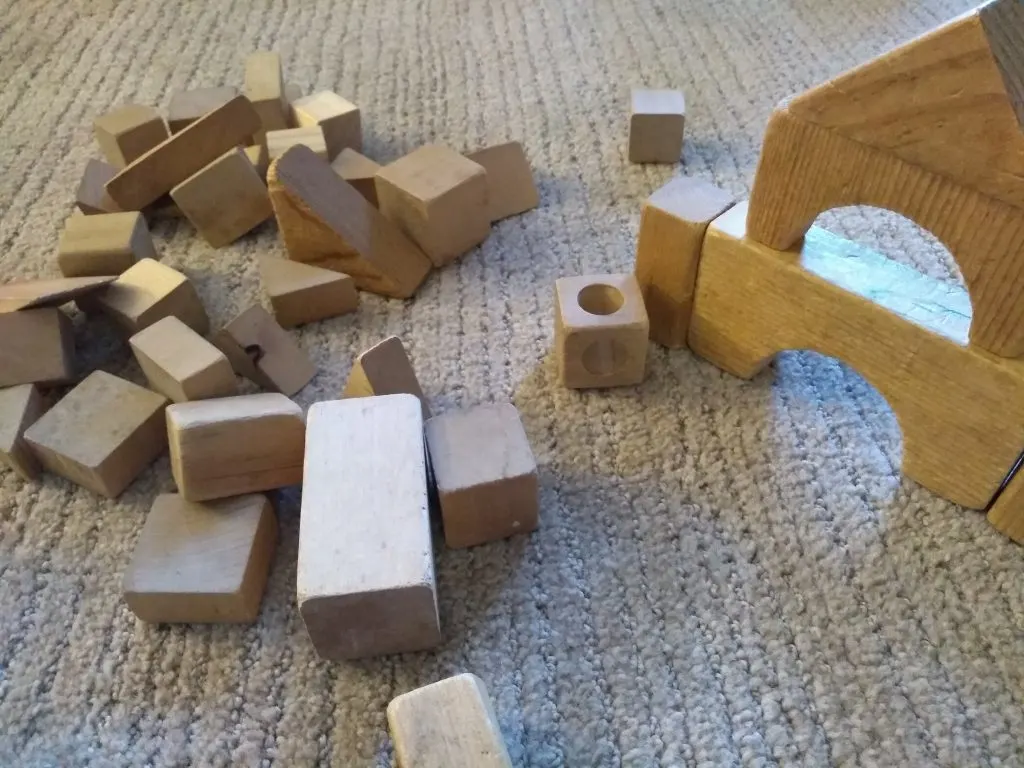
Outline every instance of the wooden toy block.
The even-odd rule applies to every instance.
[[[1018,544],[1024,544],[1024,498],[1021,493],[1024,488],[1024,474],[1017,471],[1008,481],[988,509],[987,518],[991,525]]]
[[[119,275],[143,258],[158,258],[150,233],[143,215],[138,212],[121,212],[72,217],[68,220],[58,246],[58,263],[61,273],[66,277],[108,276]]]
[[[811,228],[801,244],[787,251],[776,251],[750,238],[746,231],[747,205],[741,203],[715,220],[706,231],[689,334],[689,348],[725,370],[744,378],[753,377],[781,350],[807,349],[830,355],[853,367],[886,398],[897,418],[903,435],[903,472],[936,493],[966,507],[984,508],[1018,459],[1024,440],[1024,361],[999,357],[967,342],[971,305],[966,293],[817,228]]]
[[[637,384],[644,380],[649,330],[649,323],[640,288],[632,274],[610,274],[561,278],[556,280],[555,291],[556,309],[555,349],[561,385],[572,388],[611,387]]]
[[[284,91],[286,101],[289,105],[303,96],[303,91],[297,84],[285,82]],[[292,122],[289,122],[288,127],[299,127]],[[289,118],[291,118],[291,111],[289,108]]]
[[[25,432],[24,437],[45,469],[106,497],[115,498],[150,464],[167,448],[167,436],[164,424],[164,411],[167,401],[163,396],[102,371],[95,371],[81,382]]]
[[[356,105],[329,91],[323,91],[301,98],[291,104],[292,120],[299,127],[320,127],[326,142],[327,160],[334,160],[343,149],[349,148],[359,152],[362,148],[362,140],[360,110]]]
[[[297,484],[302,481],[305,430],[302,409],[282,394],[262,393],[168,405],[166,416],[167,432],[170,448],[172,474],[183,498],[189,501],[202,501],[273,489]]]
[[[538,495],[537,466],[517,409],[512,404],[491,404],[435,416],[425,423],[425,434],[441,507],[446,545],[452,548],[472,546],[535,530],[538,522]]]
[[[126,105],[94,119],[94,133],[98,144],[107,162],[119,170],[123,168],[165,140],[170,135],[166,124],[156,109],[141,105]]]
[[[243,149],[235,147],[172,189],[171,197],[204,239],[214,248],[228,245],[272,216],[273,212],[265,183]]]
[[[243,312],[211,339],[214,344],[225,353],[235,371],[265,389],[272,390],[290,396],[302,389],[315,375],[316,369],[306,353],[299,347],[295,341],[262,306],[254,305]]]
[[[35,456],[23,438],[24,432],[45,412],[46,404],[38,388],[32,384],[24,384],[12,387],[0,389],[0,463],[5,463],[25,480],[31,480],[40,476],[41,468]]]
[[[533,180],[531,169],[522,146],[519,142],[514,141],[485,148],[466,155],[469,159],[483,167],[487,175],[487,184],[490,220],[494,222],[536,208],[539,204],[539,195]]]
[[[677,177],[658,190],[645,202],[642,210],[636,255],[635,274],[640,285],[649,319],[651,340],[669,348],[685,348],[689,325],[698,266],[704,235],[709,224],[736,202],[730,194],[708,182],[693,178]]]
[[[511,768],[512,764],[501,734],[499,723],[485,685],[475,674],[463,673],[401,695],[392,700],[386,711],[399,768]]]
[[[285,329],[355,311],[358,306],[359,298],[353,279],[347,275],[294,261],[270,256],[263,256],[260,260],[261,282],[270,299],[275,319]]]
[[[419,384],[414,370],[402,343],[398,337],[391,336],[359,355],[354,364],[342,394],[343,398],[366,397],[405,393],[415,395],[421,403],[423,418],[430,418],[429,405]]]
[[[171,134],[177,133],[203,116],[220,107],[238,95],[238,90],[233,86],[215,86],[176,92],[172,94],[168,112],[168,124]]]
[[[76,205],[81,212],[88,215],[120,212],[120,208],[107,193],[105,187],[106,183],[116,175],[118,171],[114,166],[99,160],[88,160],[76,193]]]
[[[447,147],[436,145],[426,145],[380,169],[377,174],[375,184],[380,211],[388,218],[397,223],[423,250],[435,266],[443,266],[485,240],[490,231],[487,174],[483,167]]]
[[[22,384],[58,385],[70,382],[75,377],[75,358],[73,332],[70,318],[57,308],[39,308],[0,314],[0,387],[9,387]]]
[[[431,268],[431,261],[398,227],[383,216],[353,187],[337,176],[330,166],[306,147],[298,145],[273,162],[268,172],[268,184],[275,213],[290,258],[351,275],[360,289],[397,298],[409,298],[426,278]]]
[[[5,313],[34,308],[59,306],[74,300],[86,298],[92,294],[101,292],[117,280],[115,275],[23,281],[15,282],[0,285],[0,313]]]
[[[135,546],[133,556],[123,578],[123,594],[129,609],[141,620],[153,623],[252,623],[258,616],[277,542],[277,521],[270,501],[263,494],[252,494],[205,503],[188,502],[178,494],[160,494],[154,501]]]
[[[250,162],[255,168],[261,180],[265,180],[269,164],[269,160],[265,143],[261,143],[247,146],[244,150],[246,156]]]
[[[428,505],[423,424],[420,404],[413,395],[399,395],[315,403],[309,411],[298,552],[297,595],[300,613],[315,650],[324,659],[337,660],[420,650],[434,647],[441,642]],[[344,500],[344,514],[339,514],[339,500]]]
[[[250,137],[260,129],[260,120],[251,103],[243,96],[238,96],[194,122],[133,161],[106,184],[107,192],[117,205],[126,210],[139,210],[152,203],[191,176],[237,145],[249,143]]]
[[[154,323],[130,338],[131,348],[152,389],[164,395],[174,402],[182,402],[237,395],[237,381],[230,363],[221,351],[174,316],[168,316]]]
[[[268,150],[268,157],[271,162],[280,157],[291,148],[297,146],[305,146],[314,152],[317,156],[326,161],[328,157],[327,145],[323,132],[319,126],[314,125],[309,127],[302,127],[272,131],[268,131],[266,135],[266,142]]]
[[[357,189],[370,204],[376,207],[377,201],[375,177],[381,166],[369,158],[350,148],[344,148],[340,152],[330,165],[342,179]]]
[[[249,55],[246,60],[244,93],[259,115],[263,132],[287,129],[289,111],[285,97],[281,58],[278,52],[258,51]]]
[[[685,120],[685,99],[683,93],[677,90],[656,90],[634,89],[631,94],[632,104],[629,131],[629,161],[635,163],[679,163],[683,148]]]

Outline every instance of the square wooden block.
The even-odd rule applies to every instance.
[[[294,261],[273,256],[263,256],[260,260],[261,282],[270,299],[275,319],[285,329],[355,311],[358,306],[359,299],[354,280],[351,276]]]
[[[629,160],[634,163],[677,163],[682,155],[685,119],[685,100],[682,92],[675,90],[653,90],[633,89],[632,94],[632,105],[629,132]]]
[[[102,495],[115,498],[151,463],[167,448],[167,437],[164,421],[164,410],[167,400],[161,395],[102,371],[96,371],[86,378],[25,432],[25,437],[45,469]]]
[[[106,160],[117,169],[123,168],[165,140],[170,135],[166,124],[157,110],[148,106],[130,104],[116,109],[95,119],[94,124],[94,133],[98,144]]]
[[[344,148],[334,159],[331,164],[332,169],[345,181],[357,189],[362,196],[375,208],[378,204],[376,192],[375,177],[381,166],[371,159],[350,148]]]
[[[342,398],[367,397],[403,393],[415,395],[420,402],[424,419],[430,417],[429,403],[423,393],[408,355],[400,339],[394,335],[385,339],[359,355],[354,363],[342,394]]]
[[[533,180],[531,169],[522,146],[519,142],[510,142],[481,149],[466,156],[483,167],[487,173],[489,210],[492,222],[536,208],[539,203],[539,195]]]
[[[227,358],[220,350],[175,317],[169,315],[129,338],[131,348],[151,387],[175,402],[182,402],[234,395],[238,393],[236,376]]]
[[[32,480],[40,474],[41,468],[31,449],[24,440],[24,433],[45,412],[46,403],[38,388],[31,383],[0,389],[0,463],[5,463],[25,480]]]
[[[610,274],[562,278],[557,280],[555,288],[556,308],[555,350],[561,383],[570,388],[610,387],[637,384],[644,379],[648,343],[649,321],[638,282],[633,274]]]
[[[422,248],[435,266],[443,266],[485,240],[490,231],[490,214],[488,200],[486,172],[483,167],[447,147],[436,145],[427,145],[384,167],[376,175],[377,202],[382,213],[396,223]]]
[[[75,376],[75,355],[73,329],[70,319],[56,307],[41,308],[0,313],[0,388],[24,384],[56,385],[70,382]]]
[[[359,152],[362,147],[362,141],[360,111],[356,105],[330,91],[322,91],[294,101],[291,105],[292,116],[296,125],[303,128],[317,126],[321,128],[326,143],[327,159],[332,160],[346,147]]]
[[[316,368],[292,336],[260,305],[253,305],[242,313],[224,328],[213,336],[211,340],[228,358],[236,372],[265,389],[276,391],[289,396],[294,394],[306,386],[316,373]]]
[[[538,522],[538,488],[536,463],[525,431],[516,408],[510,404],[489,404],[465,410],[448,412],[431,418],[425,425],[426,439],[441,506],[446,544],[451,548],[467,547],[535,530]]]
[[[328,152],[326,140],[322,130],[317,124],[306,127],[268,131],[266,137],[266,142],[268,150],[268,157],[271,162],[280,157],[291,148],[301,145],[307,147],[323,160],[328,160]]]
[[[168,124],[171,134],[176,133],[210,112],[220,107],[238,95],[238,90],[233,86],[215,86],[176,92],[172,94],[168,112]]]
[[[255,51],[246,58],[244,94],[249,100],[259,115],[263,131],[273,131],[287,128],[288,108],[285,94],[281,58],[279,53],[270,51]]]
[[[58,245],[58,266],[65,277],[120,275],[138,261],[147,258],[154,259],[158,258],[147,224],[142,214],[138,212],[123,212],[71,217],[67,222]]]
[[[106,192],[105,186],[118,172],[114,166],[97,159],[89,159],[86,165],[80,182],[76,192],[76,205],[81,212],[88,215],[120,212],[120,208]]]

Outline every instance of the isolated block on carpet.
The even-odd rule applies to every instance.
[[[327,145],[323,132],[318,125],[269,131],[266,135],[266,142],[268,153],[268,158],[271,162],[280,157],[291,148],[297,146],[303,146],[307,147],[323,160],[329,159]]]
[[[24,432],[39,419],[46,409],[46,404],[38,388],[32,384],[25,384],[0,389],[0,463],[5,463],[25,480],[32,480],[39,476],[41,467],[33,452],[24,439]]]
[[[316,369],[306,353],[300,348],[292,336],[260,305],[252,305],[212,337],[211,341],[226,355],[235,371],[263,388],[291,396],[302,389],[315,375]]]
[[[236,376],[226,356],[208,341],[175,317],[169,315],[132,336],[129,341],[136,359],[146,376],[151,388],[175,402],[182,402],[228,396],[237,394]]]
[[[414,370],[403,345],[398,337],[391,336],[359,355],[354,363],[342,394],[343,398],[368,397],[403,393],[415,395],[421,403],[423,418],[427,419],[430,415],[429,405],[419,384]]]
[[[376,192],[375,177],[381,166],[371,159],[350,148],[344,148],[332,161],[331,166],[339,177],[357,189],[370,204],[376,207],[378,203]]]
[[[233,86],[214,86],[176,92],[172,94],[168,111],[168,125],[171,133],[177,133],[200,118],[223,105],[238,95],[238,90]]]
[[[74,300],[86,298],[90,295],[104,290],[116,280],[116,275],[81,277],[20,281],[0,285],[0,313],[12,312],[26,309],[44,307],[57,307]]]
[[[280,53],[267,51],[252,52],[246,59],[244,94],[251,102],[260,118],[262,131],[267,132],[288,128],[288,110],[285,95]]]
[[[95,159],[89,159],[86,164],[83,175],[76,192],[76,205],[81,212],[88,215],[120,212],[120,208],[107,193],[105,187],[106,183],[117,174],[118,169],[108,163]]]
[[[70,319],[57,308],[49,307],[0,313],[0,387],[9,387],[22,384],[58,385],[70,382],[75,377],[75,357],[73,331]]]
[[[533,180],[531,169],[522,146],[519,142],[514,141],[485,148],[466,155],[469,159],[483,167],[487,174],[487,187],[489,216],[492,222],[536,208],[539,204],[539,195]]]
[[[89,216],[72,216],[67,222],[58,245],[58,265],[64,277],[104,276],[119,275],[143,258],[158,259],[157,253],[145,219],[140,212],[127,212],[98,214]]]
[[[270,299],[275,318],[282,327],[287,328],[352,312],[358,307],[359,297],[353,280],[350,276],[288,259],[271,256],[262,256],[259,261],[261,282]]]
[[[326,143],[328,160],[333,160],[345,147],[359,152],[362,148],[362,140],[360,110],[356,105],[330,91],[321,91],[294,101],[291,105],[291,112],[294,123],[300,127],[320,126]]]
[[[130,104],[121,107],[94,119],[94,135],[106,161],[119,170],[123,168],[162,142],[170,135],[167,126],[157,110],[148,106]]]
[[[677,163],[682,156],[685,120],[685,101],[683,93],[677,90],[656,90],[634,89],[631,94],[631,113],[629,129],[629,161],[635,163]]]

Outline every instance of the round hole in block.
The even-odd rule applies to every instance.
[[[584,369],[591,375],[601,377],[611,376],[621,370],[629,362],[629,351],[625,345],[614,339],[600,339],[589,344],[583,351],[581,357],[581,363]]]
[[[621,291],[613,286],[599,283],[595,283],[586,286],[578,292],[577,301],[582,309],[590,314],[601,316],[611,315],[618,311],[624,304],[625,298]]]

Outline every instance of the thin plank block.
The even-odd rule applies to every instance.
[[[344,148],[340,152],[331,163],[332,169],[344,180],[357,189],[370,204],[376,207],[378,203],[376,192],[375,177],[381,166],[371,159],[350,148]]]
[[[132,350],[152,389],[164,395],[174,402],[182,402],[237,395],[236,376],[226,356],[209,342],[175,317],[169,315],[129,338]]]
[[[262,388],[288,395],[293,395],[306,386],[316,373],[316,369],[306,353],[300,348],[292,336],[260,305],[253,305],[212,337],[211,341],[225,353],[237,373],[249,379]]]
[[[171,134],[177,133],[200,118],[223,105],[238,95],[238,90],[233,86],[215,86],[176,92],[172,94],[168,111],[168,124]]]
[[[46,403],[38,388],[32,384],[24,384],[0,389],[0,463],[5,463],[24,479],[29,480],[37,478],[41,472],[41,466],[23,437],[24,433],[46,411]]]
[[[10,282],[0,286],[0,313],[43,307],[56,307],[101,291],[111,285],[116,279],[115,275]]]
[[[58,265],[64,277],[79,277],[119,275],[143,258],[158,259],[157,253],[145,219],[140,212],[132,212],[108,213],[85,216],[73,216],[67,222],[58,245]]]
[[[494,222],[536,208],[539,204],[539,195],[534,183],[531,169],[522,146],[519,142],[514,141],[485,148],[466,155],[469,159],[483,167],[487,173],[487,189],[490,220]]]
[[[118,108],[94,120],[94,134],[100,148],[108,163],[118,169],[123,168],[162,142],[170,135],[167,126],[157,110],[149,106],[129,104]]]
[[[682,91],[634,89],[631,94],[631,112],[629,128],[629,161],[635,163],[675,163],[679,161],[683,150],[685,119],[685,99]]]
[[[394,335],[385,339],[359,355],[354,363],[342,394],[343,398],[367,397],[405,393],[414,395],[420,401],[424,420],[430,417],[429,403],[423,393],[408,355],[400,339]]]
[[[105,185],[117,174],[118,169],[108,163],[95,159],[89,159],[86,164],[82,177],[76,192],[76,205],[81,212],[88,215],[120,212],[120,208],[106,192]]]
[[[299,127],[320,126],[326,142],[328,160],[334,160],[343,149],[349,148],[358,152],[362,149],[362,137],[360,111],[357,106],[331,91],[321,91],[294,101],[291,105],[292,121]]]
[[[75,354],[72,324],[68,316],[56,308],[40,308],[0,314],[0,388],[24,384],[56,385],[70,382],[75,377]]]
[[[262,130],[268,132],[287,128],[288,109],[285,94],[280,53],[265,51],[252,52],[246,59],[244,94],[251,102],[260,118]]]
[[[311,126],[269,131],[266,135],[266,142],[269,160],[272,161],[280,157],[291,148],[299,145],[307,147],[322,159],[327,160],[329,156],[326,140],[323,131],[319,126],[315,124]]]
[[[261,282],[270,299],[275,319],[285,329],[355,311],[358,306],[359,299],[354,280],[347,275],[294,261],[271,256],[262,256],[260,262]]]

